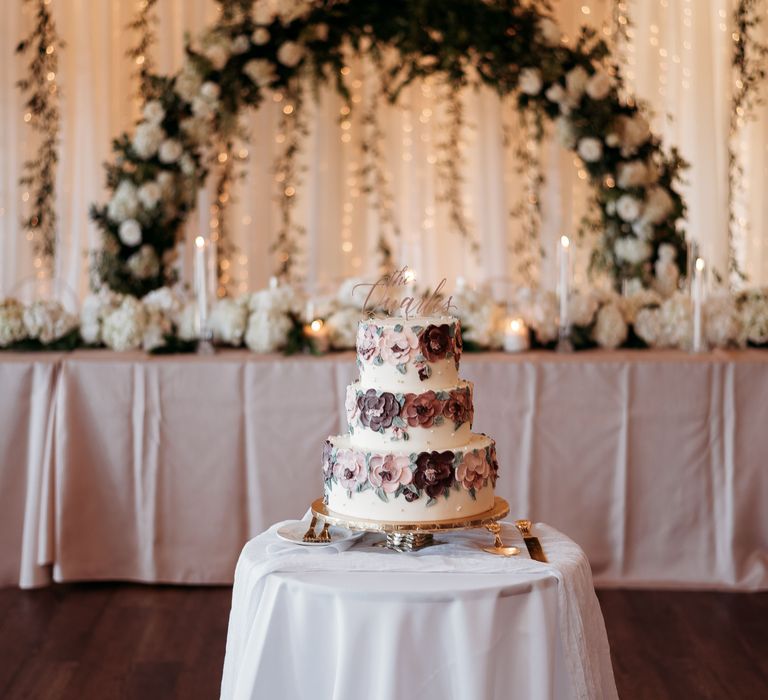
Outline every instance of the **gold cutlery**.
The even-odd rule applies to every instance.
[[[531,535],[532,522],[529,520],[516,520],[515,524],[523,537],[526,546],[532,559],[545,563],[548,561],[538,537]]]

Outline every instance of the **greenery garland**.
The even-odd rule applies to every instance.
[[[16,54],[31,54],[27,77],[17,80],[17,86],[25,97],[25,114],[24,119],[41,138],[36,155],[23,163],[23,173],[18,183],[26,190],[22,198],[24,202],[30,202],[27,216],[23,218],[21,224],[33,246],[35,257],[34,263],[40,274],[52,275],[56,249],[57,217],[55,205],[60,125],[59,92],[57,81],[59,51],[64,45],[58,35],[55,22],[50,9],[50,0],[24,0],[35,7],[35,24],[31,32],[16,46]]]
[[[128,24],[127,29],[138,34],[137,44],[127,50],[126,55],[132,60],[136,67],[136,74],[139,80],[140,88],[140,95],[143,95],[145,84],[148,78],[154,71],[154,61],[149,49],[157,42],[156,28],[158,23],[158,19],[155,13],[156,0],[139,0],[139,9],[134,19]]]
[[[607,62],[608,48],[586,28],[572,46],[562,43],[560,29],[541,4],[504,0],[390,0],[387,4],[362,0],[288,0],[276,14],[261,0],[220,0],[220,20],[186,49],[187,61],[176,76],[149,76],[144,117],[132,135],[124,134],[114,141],[115,161],[107,166],[107,183],[113,194],[108,204],[92,207],[92,216],[104,233],[104,246],[96,260],[97,275],[112,288],[140,295],[170,280],[175,239],[208,172],[203,156],[213,134],[225,132],[243,108],[259,106],[269,91],[287,92],[299,80],[334,81],[338,92],[348,101],[349,91],[341,71],[350,53],[368,53],[381,68],[383,93],[394,102],[405,85],[432,76],[449,84],[454,92],[469,84],[485,83],[502,95],[515,94],[521,109],[530,109],[555,121],[563,143],[578,153],[595,191],[603,227],[602,247],[597,262],[612,275],[618,288],[626,277],[651,285],[660,246],[671,245],[681,270],[686,270],[684,237],[679,225],[686,207],[676,187],[684,162],[673,148],[668,154],[650,130],[640,107],[632,99],[621,100],[622,78]],[[284,275],[290,275],[291,237],[275,244]]]

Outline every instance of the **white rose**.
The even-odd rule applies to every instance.
[[[631,187],[642,186],[648,182],[648,170],[645,163],[639,160],[632,160],[634,161],[623,162],[618,165],[616,182],[619,188],[623,189],[627,189]]]
[[[246,345],[253,351],[259,353],[275,352],[285,345],[291,326],[291,320],[283,314],[264,311],[258,311],[250,314],[245,339]]]
[[[137,252],[130,256],[126,262],[127,267],[133,276],[139,279],[146,279],[157,276],[160,270],[160,264],[155,250],[149,245],[143,245]]]
[[[579,101],[583,95],[589,78],[587,71],[581,66],[577,66],[566,73],[566,88],[570,105],[575,106]]]
[[[147,122],[142,122],[137,127],[132,140],[132,145],[133,149],[139,157],[146,160],[152,157],[156,154],[160,144],[165,136],[164,132],[160,126],[156,124]]]
[[[158,125],[161,123],[165,116],[165,111],[162,106],[162,103],[158,100],[151,100],[144,105],[143,112],[144,118],[148,123]]]
[[[161,314],[171,317],[175,316],[182,308],[183,300],[178,290],[167,286],[156,289],[146,294],[141,300],[145,308],[150,314],[155,315]]]
[[[120,223],[128,219],[133,218],[138,214],[139,206],[139,201],[136,188],[129,180],[122,180],[116,189],[111,200],[108,205],[107,213],[109,218],[116,223]]]
[[[122,243],[127,246],[132,247],[140,244],[142,239],[142,232],[139,223],[134,219],[129,219],[120,224],[119,231],[119,237]]]
[[[186,61],[183,65],[182,69],[175,79],[174,86],[176,93],[180,96],[187,102],[191,102],[198,94],[203,80],[191,61]]]
[[[561,116],[557,118],[555,123],[559,141],[564,148],[570,149],[574,148],[576,141],[576,137],[572,122],[566,116]]]
[[[138,198],[142,205],[146,209],[153,209],[157,204],[162,194],[162,190],[159,184],[154,181],[149,181],[140,186],[138,190]]]
[[[628,194],[624,194],[616,201],[616,212],[621,219],[628,222],[632,222],[639,218],[641,211],[641,206],[639,201],[633,196]]]
[[[519,80],[519,87],[522,93],[529,95],[537,95],[541,91],[543,83],[542,80],[541,71],[537,68],[524,68],[520,71]]]
[[[618,259],[626,262],[632,265],[637,265],[647,260],[650,256],[652,251],[649,245],[644,241],[632,236],[625,236],[617,239],[614,244],[614,251]]]
[[[633,326],[636,335],[646,343],[650,347],[655,347],[658,343],[661,331],[660,311],[655,308],[643,308],[638,311]]]
[[[578,155],[586,162],[591,163],[599,161],[602,157],[603,151],[602,143],[598,138],[588,137],[584,137],[578,143]]]
[[[208,323],[216,341],[222,343],[233,346],[240,346],[245,332],[248,314],[246,305],[233,299],[226,298],[217,301],[212,308]]]
[[[295,67],[300,63],[304,55],[304,47],[296,42],[288,41],[280,46],[277,52],[277,58],[282,64],[288,67]]]
[[[23,318],[24,309],[23,305],[15,299],[9,298],[0,301],[0,347],[6,347],[25,338],[27,333]]]
[[[254,59],[247,62],[243,68],[245,74],[253,83],[259,87],[266,87],[276,80],[277,76],[275,66],[269,61],[265,59]]]
[[[181,156],[183,152],[183,148],[181,142],[176,139],[167,139],[161,144],[159,152],[159,158],[161,162],[168,164],[176,162]]]
[[[643,210],[643,220],[655,224],[660,224],[670,215],[674,207],[674,203],[672,198],[666,189],[660,186],[655,186],[647,190],[644,209]]]
[[[560,44],[561,36],[561,32],[559,26],[550,18],[544,17],[539,19],[537,25],[538,31],[544,43],[550,46],[556,46]]]
[[[23,319],[26,332],[29,338],[38,339],[43,345],[47,345],[67,335],[78,326],[78,321],[76,317],[66,311],[58,301],[35,301],[23,310]]]
[[[632,223],[632,231],[637,237],[644,240],[648,240],[652,238],[654,233],[654,225],[643,219],[639,219]]]
[[[605,99],[608,95],[613,85],[613,80],[609,74],[602,70],[597,70],[588,80],[586,84],[586,94],[592,99],[597,101]]]
[[[328,317],[326,324],[328,328],[331,345],[334,349],[342,350],[355,349],[358,324],[361,318],[361,313],[359,309],[351,307],[347,307],[338,310]]]
[[[270,34],[268,30],[264,27],[257,27],[254,31],[251,37],[252,43],[258,46],[264,45],[268,43],[270,39]]]
[[[618,348],[627,338],[628,329],[620,309],[617,304],[611,303],[603,306],[598,312],[594,332],[594,339],[601,348],[610,349]]]
[[[116,351],[125,351],[138,349],[142,345],[145,322],[145,312],[143,306],[136,298],[128,296],[124,298],[120,306],[115,310],[106,315],[103,324],[102,336],[104,344]]]

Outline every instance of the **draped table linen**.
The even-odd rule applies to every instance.
[[[0,355],[0,388],[3,524],[0,564],[4,584],[36,585],[45,582],[43,564],[53,564],[55,580],[113,579],[182,583],[228,583],[243,544],[273,523],[303,511],[322,491],[320,462],[323,439],[344,430],[344,389],[357,375],[352,352],[318,358],[261,356],[244,351],[223,351],[214,356],[149,357],[141,353],[77,351],[43,363],[39,355]],[[753,590],[768,588],[768,401],[768,352],[750,351],[693,355],[672,351],[592,351],[570,355],[546,353],[464,355],[460,374],[475,382],[475,428],[496,438],[501,469],[496,492],[510,502],[512,516],[546,521],[574,538],[587,554],[598,586],[675,587]],[[41,387],[30,394],[33,376]]]
[[[437,538],[442,544],[405,555],[371,547],[377,535],[369,535],[343,552],[278,545],[278,524],[246,545],[237,564],[222,685],[222,700],[246,700],[267,697],[293,698],[332,697],[336,700],[439,700],[446,698],[499,700],[517,697],[610,700],[617,697],[605,628],[593,587],[589,565],[580,547],[549,526],[539,525],[535,529],[549,558],[548,565],[530,560],[512,525],[504,526],[505,539],[522,547],[522,557],[492,557],[479,549],[491,540],[487,531],[444,533]]]

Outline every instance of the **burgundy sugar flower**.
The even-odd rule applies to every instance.
[[[442,403],[436,396],[435,391],[430,391],[420,394],[406,394],[402,412],[402,417],[410,426],[415,427],[429,428],[432,427],[435,417],[441,414],[442,410]]]
[[[420,339],[420,345],[422,353],[427,360],[433,362],[445,359],[447,354],[452,348],[452,341],[450,335],[448,323],[439,325],[428,325],[422,332]]]
[[[414,473],[413,482],[417,488],[424,490],[430,498],[436,498],[450,488],[453,482],[453,466],[454,454],[450,451],[439,452],[433,451],[420,453],[416,461],[417,467]]]
[[[443,415],[449,420],[453,421],[456,426],[460,425],[470,420],[472,410],[470,397],[470,393],[468,389],[455,390],[450,392],[450,396],[443,406]]]
[[[375,431],[388,428],[392,425],[393,419],[400,413],[400,407],[393,393],[384,392],[378,397],[375,389],[368,389],[366,393],[358,398],[357,405],[360,412],[360,422],[365,426]]]

